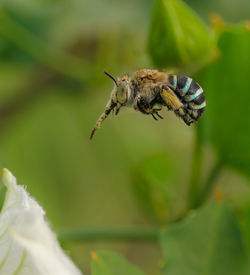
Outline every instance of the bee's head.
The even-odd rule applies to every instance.
[[[127,105],[130,99],[131,95],[131,80],[129,76],[127,75],[120,77],[119,77],[117,81],[115,80],[113,76],[106,72],[103,72],[108,76],[114,81],[115,85],[113,90],[112,91],[111,95],[111,99],[116,105],[116,114],[118,114],[120,107]]]
[[[114,77],[108,73],[104,71],[105,74],[113,80],[115,84],[111,94],[111,97],[107,104],[103,113],[99,118],[94,128],[91,133],[90,139],[92,139],[95,133],[100,127],[104,120],[107,118],[111,111],[115,110],[115,112],[116,116],[119,112],[119,111],[122,106],[130,105],[132,101],[133,97],[131,91],[131,80],[129,76],[127,75],[118,78],[117,82]]]

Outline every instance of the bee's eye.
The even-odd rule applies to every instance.
[[[118,86],[117,91],[117,101],[121,104],[125,104],[127,100],[127,90],[126,83],[123,82]]]

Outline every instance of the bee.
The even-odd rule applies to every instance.
[[[163,106],[172,111],[188,125],[190,125],[199,119],[205,109],[206,102],[202,87],[189,77],[185,76],[170,74],[157,70],[149,69],[139,69],[134,74],[132,79],[128,74],[117,78],[117,80],[110,74],[104,71],[105,74],[113,80],[114,84],[110,99],[107,104],[105,110],[96,123],[96,124],[90,135],[90,139],[92,139],[95,133],[100,127],[103,122],[113,110],[117,116],[122,107],[133,107],[135,110],[147,115],[151,115],[156,120],[164,118],[158,113],[162,110]]]

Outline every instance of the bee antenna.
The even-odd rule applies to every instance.
[[[103,73],[113,80],[116,85],[117,86],[118,86],[117,82],[113,76],[107,72],[105,71],[103,71]]]

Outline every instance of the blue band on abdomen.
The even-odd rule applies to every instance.
[[[187,81],[185,85],[181,90],[183,95],[185,95],[188,91],[190,87],[192,80],[191,78],[187,78]]]
[[[177,82],[177,76],[175,75],[173,75],[173,84],[176,88]]]
[[[189,102],[190,101],[194,100],[196,98],[201,94],[203,93],[203,92],[202,88],[200,88],[194,93],[196,94],[190,95],[186,95],[185,97],[185,101]]]
[[[201,109],[205,107],[206,106],[206,102],[201,103],[203,104],[197,105],[192,102],[193,103],[189,103],[189,106],[193,109]]]

